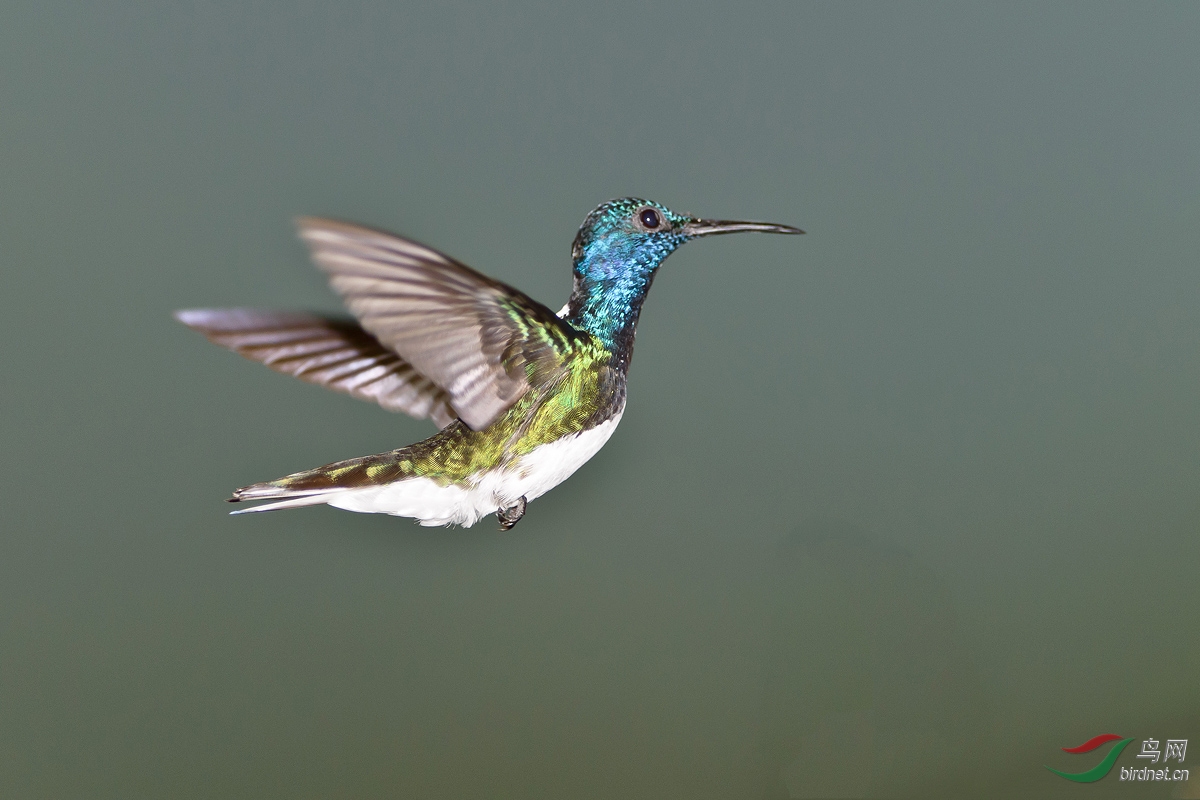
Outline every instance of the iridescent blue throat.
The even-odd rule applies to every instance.
[[[688,221],[657,204],[633,198],[600,207],[585,220],[573,247],[574,287],[570,301],[568,321],[573,325],[592,334],[627,365],[641,308],[659,265],[690,237],[671,229]],[[663,230],[648,232],[639,230],[630,223],[631,212],[641,206],[651,206],[659,210],[665,222]]]

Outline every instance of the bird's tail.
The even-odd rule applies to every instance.
[[[237,516],[241,513],[253,513],[257,511],[277,511],[281,509],[300,509],[305,506],[314,506],[329,502],[331,494],[336,492],[324,492],[319,494],[305,494],[298,497],[281,500],[276,503],[267,503],[233,511],[229,511],[230,515]],[[261,498],[238,498],[235,492],[234,497],[229,498],[229,503],[238,503],[242,500],[267,500],[273,497],[281,497],[281,494],[265,495]],[[264,483],[257,483],[253,486],[265,486]]]
[[[258,483],[237,489],[228,500],[233,503],[258,500],[274,500],[279,501],[236,510],[232,514],[241,514],[317,505],[329,502],[337,495],[353,490],[368,488],[406,477],[413,466],[406,449],[352,459],[297,473],[273,481]]]

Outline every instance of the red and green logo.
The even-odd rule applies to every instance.
[[[1048,766],[1045,767],[1053,773],[1071,781],[1079,783],[1095,782],[1106,776],[1112,768],[1122,751],[1134,739],[1130,738],[1124,738],[1115,734],[1108,733],[1099,735],[1076,747],[1062,748],[1066,753],[1077,754],[1089,753],[1112,741],[1117,741],[1101,762],[1091,769],[1078,773],[1067,773]]]

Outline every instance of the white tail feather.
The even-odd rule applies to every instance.
[[[322,494],[309,495],[251,507],[238,509],[230,512],[231,515],[237,515],[290,508],[309,506],[326,503],[331,499],[331,492],[321,493]]]

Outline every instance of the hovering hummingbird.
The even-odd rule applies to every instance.
[[[606,443],[620,420],[626,404],[626,382],[640,310],[659,266],[676,248],[695,238],[737,232],[804,233],[795,227],[766,223],[704,220],[672,212],[659,204],[632,197],[605,202],[587,215],[572,244],[574,291],[559,314],[525,295],[419,243],[378,231],[323,219],[301,218],[298,233],[358,322],[312,314],[242,309],[178,310],[176,318],[214,342],[279,371],[436,423],[441,430],[426,440],[388,452],[343,461],[237,489],[229,501],[274,500],[233,514],[324,504],[351,511],[412,517],[424,526],[470,525],[495,512],[503,530],[509,530],[523,517],[528,503],[568,478]]]

